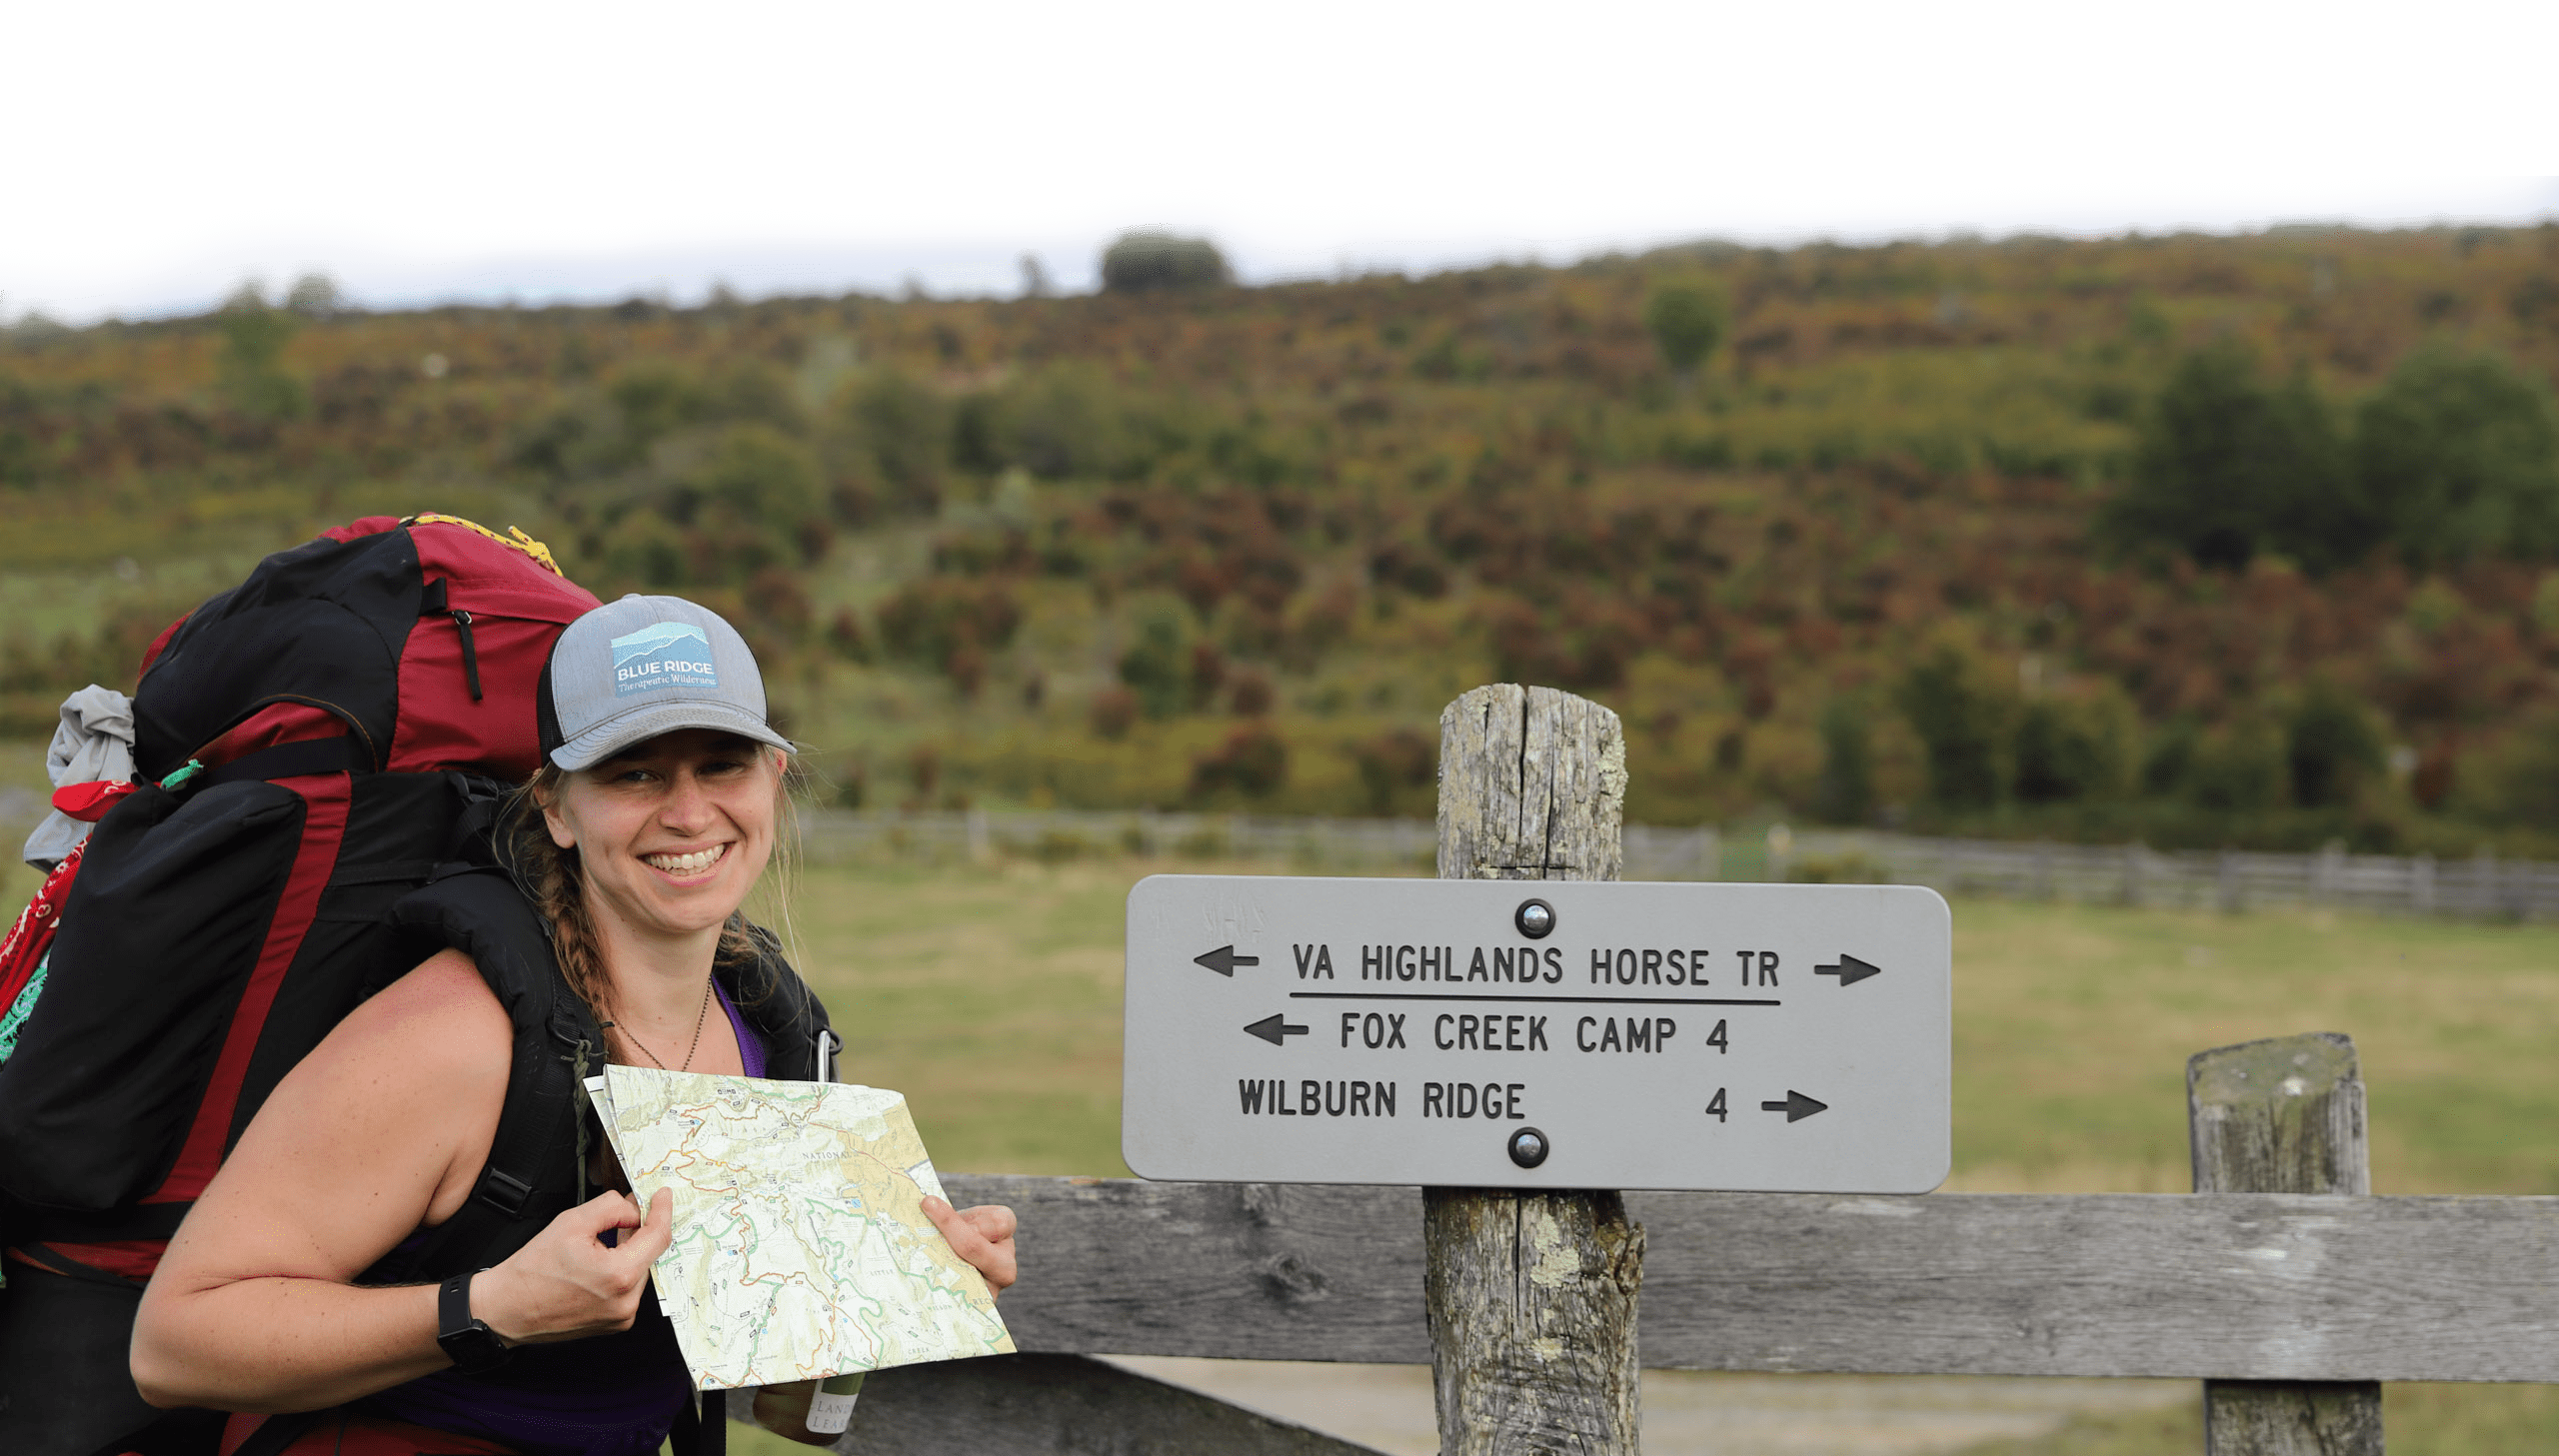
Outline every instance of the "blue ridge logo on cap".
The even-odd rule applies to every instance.
[[[611,639],[617,699],[676,686],[717,689],[718,678],[707,633],[700,627],[687,623],[662,620],[629,635]]]

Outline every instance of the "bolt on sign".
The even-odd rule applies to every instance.
[[[1154,875],[1135,885],[1128,900],[1122,1152],[1134,1171],[1158,1179],[1577,1188],[1915,1193],[1936,1188],[1950,1169],[1950,912],[1941,896],[1923,886],[1508,881]]]

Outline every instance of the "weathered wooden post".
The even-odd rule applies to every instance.
[[[1425,1188],[1425,1295],[1430,1324],[1441,1456],[1488,1456],[1556,1450],[1603,1456],[1638,1452],[1639,1371],[1635,1319],[1644,1240],[1616,1191],[1544,1192]],[[1625,778],[1623,734],[1615,713],[1557,690],[1496,684],[1470,691],[1442,711],[1437,873],[1443,878],[1614,880],[1621,867],[1620,815]]]
[[[2190,1058],[2187,1075],[2194,1191],[2368,1195],[2370,1191],[2364,1091],[2352,1039],[2339,1033],[2312,1033],[2216,1048]],[[2380,1387],[2374,1382],[2205,1381],[2206,1456],[2380,1456],[2384,1448]]]

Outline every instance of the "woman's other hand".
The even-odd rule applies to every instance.
[[[644,1214],[630,1195],[609,1191],[564,1212],[522,1249],[473,1279],[472,1312],[510,1344],[553,1342],[630,1329],[654,1260],[669,1247],[672,1236],[672,1190],[660,1190]],[[616,1244],[607,1246],[602,1235],[619,1230]]]
[[[922,1201],[922,1208],[944,1234],[956,1253],[982,1273],[992,1292],[999,1295],[1017,1281],[1015,1237],[1018,1219],[1009,1207],[987,1204],[959,1211],[943,1199],[929,1195]]]

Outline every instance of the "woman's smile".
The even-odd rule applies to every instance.
[[[723,841],[698,849],[687,851],[662,850],[645,853],[639,857],[653,868],[680,882],[688,882],[704,876],[724,859],[730,847],[729,842]]]

